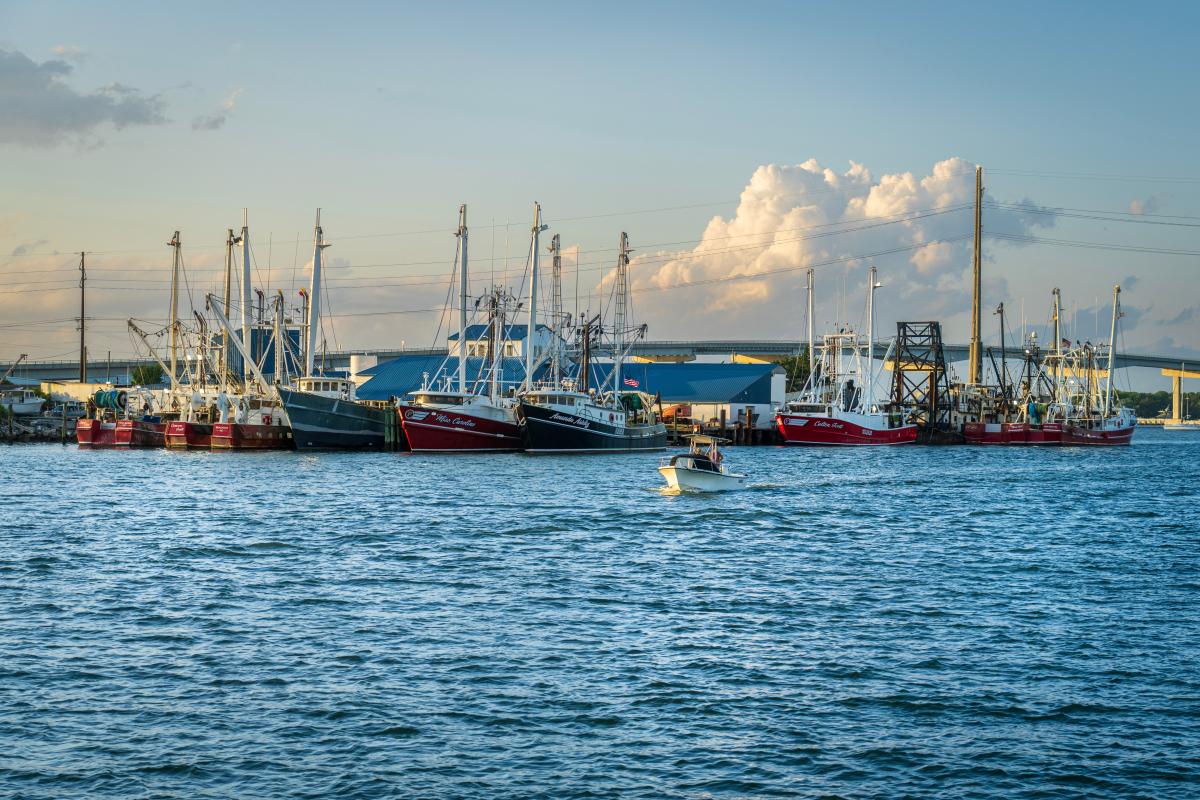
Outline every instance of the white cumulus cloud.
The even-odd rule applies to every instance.
[[[891,296],[929,319],[958,313],[965,304],[970,271],[975,181],[975,166],[958,157],[937,162],[924,177],[910,172],[874,176],[866,166],[856,163],[840,174],[812,160],[796,165],[762,165],[754,171],[731,218],[712,217],[695,246],[688,250],[655,250],[644,246],[631,262],[630,277],[640,317],[659,329],[678,328],[680,300],[699,317],[720,312],[723,327],[759,332],[768,324],[783,325],[780,336],[796,334],[797,305],[803,302],[804,269],[816,267],[819,298],[829,303],[844,287],[851,292],[865,285],[865,266],[875,262]],[[1053,225],[1054,215],[1024,199],[1017,210],[990,208],[985,211],[984,226],[986,232],[1026,235],[1035,227]],[[856,310],[860,304],[856,296],[843,307]]]

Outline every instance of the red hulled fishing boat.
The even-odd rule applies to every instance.
[[[854,332],[846,328],[824,337],[820,347],[813,346],[813,270],[808,273],[809,362],[812,367],[808,380],[798,399],[789,403],[776,417],[776,427],[784,443],[790,445],[835,446],[884,446],[910,444],[917,440],[917,425],[904,422],[902,414],[875,400],[873,316],[874,291],[878,286],[875,268],[870,268],[868,290],[868,334],[865,342]]]

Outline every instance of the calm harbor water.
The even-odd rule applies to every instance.
[[[89,452],[61,446],[0,447],[0,795],[25,798],[372,797],[1196,797],[1200,785],[1200,436],[1141,429],[1132,447],[1102,451],[941,448],[842,451],[734,449],[728,455],[758,486],[724,496],[663,496],[654,456],[496,457],[266,453]]]

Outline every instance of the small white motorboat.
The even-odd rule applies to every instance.
[[[723,463],[723,456],[718,447],[727,440],[701,435],[692,435],[690,452],[662,458],[658,470],[662,474],[670,489],[694,492],[710,492],[746,489],[746,475],[731,472]]]

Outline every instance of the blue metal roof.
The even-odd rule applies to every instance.
[[[625,363],[622,368],[622,378],[636,380],[639,386],[623,385],[622,390],[636,389],[651,394],[660,394],[663,402],[676,403],[727,403],[766,404],[771,402],[771,379],[773,374],[782,368],[775,364],[729,364],[688,362],[690,363]],[[595,364],[593,368],[592,386],[607,379],[612,369],[612,364]]]
[[[421,388],[426,374],[433,383],[444,363],[442,374],[456,378],[459,360],[455,357],[414,355],[400,357],[376,365],[359,373],[372,376],[357,391],[357,397],[366,400],[386,400],[392,397],[402,397]],[[502,383],[514,384],[524,380],[525,373],[523,360],[515,358],[503,358],[500,365]],[[471,357],[466,360],[468,383],[478,380],[486,368],[490,368],[490,360],[477,357]],[[545,372],[544,365],[535,372],[539,381]],[[454,380],[454,389],[458,385]]]
[[[504,339],[512,341],[522,340],[526,338],[528,330],[528,324],[513,324],[504,326]],[[466,336],[468,340],[481,340],[487,338],[489,326],[485,324],[474,324],[467,327]],[[550,327],[539,323],[536,327],[538,331],[550,332]],[[459,337],[458,331],[454,331],[448,337],[448,341],[457,341]]]
[[[622,387],[661,395],[663,403],[721,403],[766,404],[771,402],[771,377],[780,367],[775,364],[718,364],[694,363],[625,363],[621,375],[638,382],[638,387]],[[432,379],[446,362],[444,374],[457,375],[457,358],[415,355],[387,361],[363,371],[370,379],[357,390],[361,399],[380,400],[402,396],[420,389],[425,372]],[[503,380],[508,383],[516,383],[524,379],[524,363],[520,358],[502,358]],[[593,364],[590,385],[595,388],[608,378],[612,368],[611,363]],[[473,380],[483,371],[485,358],[467,358],[468,379]],[[546,367],[544,363],[535,378],[545,380]]]

